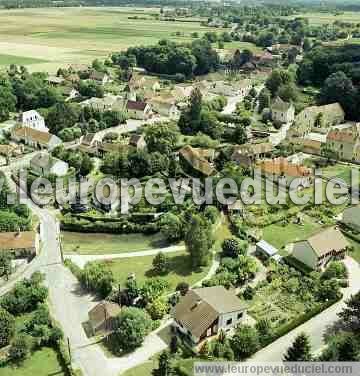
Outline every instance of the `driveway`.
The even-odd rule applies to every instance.
[[[315,353],[319,352],[324,345],[324,336],[329,328],[339,320],[337,314],[344,308],[346,300],[352,295],[358,292],[360,287],[360,266],[356,261],[349,257],[347,257],[344,262],[349,272],[349,287],[343,290],[344,296],[342,300],[295,329],[286,335],[280,338],[255,354],[249,361],[254,362],[277,362],[282,361],[283,355],[291,345],[295,339],[302,331],[309,335],[314,354]]]

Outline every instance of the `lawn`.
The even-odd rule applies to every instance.
[[[111,234],[95,233],[90,233],[62,232],[64,253],[69,254],[90,255],[113,254],[128,252],[143,251],[168,245],[160,233],[152,235],[134,234],[115,235]]]
[[[0,54],[0,66],[8,66],[12,64],[21,65],[27,65],[43,63],[47,62],[47,60],[34,58],[30,57],[20,56],[10,55],[4,54]]]
[[[353,169],[357,169],[358,171],[358,166],[347,165],[343,164],[336,164],[334,165],[330,165],[322,169],[322,173],[324,177],[329,178],[334,178],[341,179],[347,184],[352,186],[357,185],[360,183],[357,181],[352,182],[351,175],[352,168]]]
[[[0,369],[1,376],[48,376],[52,375],[61,376],[65,376],[66,374],[62,368],[59,362],[57,353],[53,349],[49,348],[43,348],[37,351],[19,367],[15,368],[10,366],[6,366]]]
[[[152,263],[154,256],[146,256],[144,257],[135,257],[131,258],[115,259],[102,262],[109,266],[112,271],[117,283],[123,286],[131,273],[135,273],[136,279],[140,284],[145,282],[152,277],[156,277],[152,270]],[[162,277],[169,283],[169,291],[173,291],[179,282],[184,281],[192,285],[194,284],[206,276],[209,266],[196,271],[192,271],[190,255],[185,251],[180,252],[175,252],[167,255],[169,262],[169,273]]]
[[[298,224],[290,223],[284,226],[281,224],[273,224],[264,228],[263,231],[263,239],[265,240],[280,250],[288,244],[297,241],[305,239],[310,236],[317,232],[322,226],[314,221],[314,220],[307,216],[305,216],[303,224],[299,225]]]
[[[163,21],[156,18],[159,14],[159,9],[142,8],[142,9],[111,7],[92,8],[88,7],[77,7],[75,8],[47,8],[4,10],[0,10],[0,49],[10,55],[20,56],[50,61],[46,63],[32,64],[31,70],[46,70],[55,72],[59,66],[65,66],[71,63],[83,63],[90,62],[95,58],[106,58],[112,52],[121,50],[132,46],[153,44],[162,39],[168,39],[187,42],[191,40],[191,33],[196,32],[200,35],[208,31],[213,31],[215,29],[201,26],[199,19],[192,22],[182,22],[178,20],[173,22]],[[225,30],[217,29],[218,33]],[[140,15],[138,19],[133,18]]]

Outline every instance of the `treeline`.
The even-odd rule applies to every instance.
[[[113,63],[118,65],[123,69],[137,65],[144,68],[150,72],[172,75],[181,75],[186,78],[196,75],[206,74],[217,69],[219,65],[219,57],[217,53],[212,47],[210,42],[205,39],[198,39],[189,44],[180,44],[165,40],[161,40],[157,45],[149,46],[131,47],[125,52],[116,53],[112,55],[112,59]]]
[[[311,85],[321,87],[321,91],[319,100],[323,104],[338,102],[343,106],[349,120],[360,120],[360,110],[358,104],[360,101],[360,93],[359,89],[360,79],[360,45],[347,45],[338,47],[330,47],[320,46],[313,49],[306,55],[297,72],[299,83],[303,85]]]

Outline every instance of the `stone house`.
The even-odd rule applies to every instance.
[[[141,120],[145,120],[149,119],[152,113],[152,110],[151,105],[145,102],[128,100],[126,103],[126,111],[129,118],[134,119]]]
[[[25,144],[37,149],[46,149],[50,151],[56,147],[62,144],[62,140],[56,136],[48,132],[44,132],[36,130],[31,128],[25,127],[19,127],[21,128],[16,128],[12,130],[11,135],[11,140],[18,142],[22,142]]]
[[[46,127],[44,118],[36,111],[35,110],[32,110],[24,112],[21,115],[21,122],[23,127],[28,127],[38,131],[44,132],[48,132],[50,130]]]
[[[272,144],[265,142],[267,143],[247,144],[236,146],[230,159],[235,162],[239,165],[243,167],[249,168],[253,167],[258,160],[266,158],[270,156],[274,148]]]
[[[291,123],[294,121],[295,117],[295,108],[293,104],[284,101],[279,97],[277,97],[271,106],[271,116],[273,121],[282,124],[286,124]]]
[[[89,311],[88,315],[89,319],[88,322],[91,332],[93,336],[102,334],[103,335],[111,333],[115,329],[116,319],[121,311],[121,307],[117,304],[112,302],[106,301],[102,301]]]
[[[33,157],[30,162],[30,168],[33,173],[39,176],[43,176],[45,177],[51,175],[59,176],[63,176],[67,174],[69,169],[68,163],[58,159],[52,157],[46,153],[40,152]]]

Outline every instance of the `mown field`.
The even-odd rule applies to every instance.
[[[294,16],[285,17],[288,18],[303,17],[309,19],[310,25],[322,25],[332,23],[338,20],[345,22],[349,22],[358,23],[360,22],[360,12],[345,12],[341,14],[336,15],[335,13],[319,12],[310,12],[308,13],[298,14]]]
[[[195,19],[190,22],[174,21],[176,22],[161,21],[155,18],[159,13],[159,9],[123,8],[86,8],[59,8],[0,10],[0,50],[3,54],[17,57],[10,63],[27,64],[31,63],[30,69],[56,71],[59,65],[63,66],[72,63],[83,63],[92,61],[95,57],[106,58],[111,52],[125,49],[130,46],[152,44],[163,38],[179,41],[191,41],[191,33],[196,31],[200,35],[207,31],[214,31],[215,29],[200,26],[200,21]],[[0,65],[8,65],[8,60],[0,56]],[[27,58],[41,60],[38,62],[25,62]],[[215,30],[222,32],[221,28]]]

